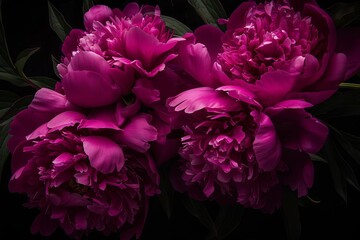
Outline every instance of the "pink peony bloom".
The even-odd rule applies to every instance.
[[[174,52],[174,48],[178,42],[184,40],[181,38],[173,38],[171,33],[166,27],[160,16],[160,11],[158,7],[144,6],[140,8],[137,3],[130,3],[125,6],[123,11],[117,8],[113,9],[103,5],[96,5],[84,14],[84,19],[85,31],[77,29],[73,29],[67,37],[64,42],[62,50],[65,56],[63,63],[60,67],[64,69],[76,52],[89,51],[96,53],[102,57],[113,67],[117,67],[121,69],[127,69],[129,66],[137,71],[143,76],[148,77],[152,77],[164,69],[167,63],[178,55]],[[59,69],[61,74],[63,70]]]
[[[303,99],[314,104],[321,102],[331,96],[338,88],[339,83],[353,76],[360,68],[360,58],[351,52],[354,47],[359,48],[358,44],[353,41],[346,41],[345,47],[337,47],[337,32],[330,16],[313,1],[303,2],[280,0],[278,1],[267,1],[258,4],[254,1],[248,1],[241,4],[237,9],[233,11],[229,19],[225,21],[227,29],[224,33],[213,26],[207,25],[199,27],[194,33],[195,38],[188,36],[188,44],[184,44],[180,52],[181,61],[186,71],[202,84],[206,86],[217,87],[224,85],[237,85],[255,93],[263,106],[270,106],[287,99]],[[345,36],[338,36],[340,42],[344,43]]]
[[[157,139],[157,129],[150,124],[151,116],[146,114],[139,114],[136,107],[132,105],[125,106],[120,103],[103,108],[99,108],[83,111],[69,103],[64,95],[47,89],[41,89],[36,94],[34,99],[28,108],[17,115],[11,125],[9,148],[12,153],[12,177],[9,183],[9,191],[28,194],[29,202],[25,205],[30,208],[38,208],[40,212],[32,226],[32,233],[39,232],[43,235],[49,236],[60,226],[69,236],[80,237],[88,234],[92,231],[99,231],[107,235],[116,232],[120,231],[122,239],[130,239],[134,236],[140,237],[147,214],[149,197],[159,194],[159,176],[149,151],[149,142]]]
[[[173,149],[178,145],[178,141],[166,137],[171,132],[169,114],[164,102],[168,97],[173,96],[186,89],[185,81],[169,67],[170,61],[177,57],[177,44],[186,39],[173,37],[171,31],[167,29],[165,24],[161,18],[159,8],[146,5],[140,6],[134,2],[126,5],[122,11],[116,8],[112,9],[104,5],[96,5],[84,14],[84,22],[85,30],[73,29],[66,38],[62,47],[63,56],[62,63],[56,66],[62,79],[56,91],[64,93],[69,101],[78,107],[91,108],[108,106],[123,101],[133,102],[137,110],[151,115],[151,125],[157,129],[157,137],[153,153],[155,154],[158,163],[163,162],[175,155],[176,151],[172,150],[167,153],[163,154],[160,149]],[[122,140],[128,137],[123,135]]]
[[[170,99],[168,104],[174,111],[184,113],[181,117],[176,118],[174,128],[181,127],[184,132],[180,154],[182,158],[176,171],[180,175],[180,179],[173,180],[175,188],[181,191],[188,191],[191,196],[197,199],[215,199],[219,201],[237,202],[245,206],[261,210],[265,212],[272,212],[280,206],[282,189],[286,185],[298,192],[298,196],[304,196],[312,185],[314,172],[313,166],[308,153],[315,153],[320,150],[327,137],[327,127],[307,113],[304,109],[312,105],[301,100],[287,100],[265,109],[254,99],[255,95],[237,86],[224,86],[216,89],[205,87],[188,90]]]

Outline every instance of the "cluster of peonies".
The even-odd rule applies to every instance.
[[[171,177],[174,188],[199,200],[213,199],[223,203],[234,203],[271,213],[280,207],[284,189],[288,187],[297,192],[299,197],[306,195],[313,182],[314,168],[309,155],[320,151],[327,137],[328,128],[305,110],[331,97],[341,83],[358,71],[360,65],[358,59],[347,57],[346,49],[338,52],[335,27],[330,17],[314,1],[302,2],[280,0],[256,4],[254,1],[244,2],[226,19],[218,20],[227,27],[225,32],[211,25],[205,25],[180,37],[174,37],[161,18],[159,8],[130,2],[123,10],[95,4],[84,16],[85,30],[73,29],[62,44],[63,57],[58,69],[61,79],[54,89],[40,89],[29,106],[15,117],[11,125],[9,147],[12,154],[12,177],[8,186],[12,192],[27,193],[29,200],[27,207],[39,209],[40,213],[33,223],[32,232],[50,236],[59,226],[70,236],[79,237],[94,230],[107,234],[120,231],[123,239],[139,238],[145,223],[149,198],[160,193],[157,166],[179,154],[180,159],[174,162]]]

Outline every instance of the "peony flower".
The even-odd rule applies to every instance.
[[[300,2],[283,0],[277,1],[265,1],[258,4],[254,1],[248,1],[241,4],[232,13],[228,20],[222,20],[227,29],[224,33],[213,26],[207,25],[199,27],[194,33],[195,37],[188,37],[188,42],[181,50],[181,61],[186,71],[204,86],[217,87],[224,85],[237,85],[255,93],[263,106],[270,106],[284,100],[293,99],[303,99],[314,104],[321,102],[331,96],[338,88],[339,83],[353,76],[360,68],[360,62],[357,56],[351,53],[352,47],[337,47],[337,36],[341,43],[346,36],[338,36],[333,22],[330,16],[313,1]],[[348,44],[357,45],[354,41],[347,41]]]
[[[28,197],[27,207],[39,209],[39,213],[32,225],[32,232],[48,236],[60,227],[70,236],[79,238],[94,231],[99,231],[107,235],[116,232],[120,231],[122,239],[130,239],[134,236],[140,237],[147,214],[149,197],[159,194],[159,176],[149,151],[149,142],[157,138],[156,128],[149,124],[151,116],[146,114],[138,113],[137,108],[132,105],[125,106],[120,103],[101,108],[96,108],[85,111],[69,103],[64,95],[48,89],[40,89],[36,94],[34,99],[27,109],[17,115],[11,125],[9,148],[12,153],[12,177],[9,183],[10,192],[25,193]]]
[[[143,76],[148,77],[152,77],[164,69],[167,63],[178,55],[174,52],[174,48],[178,42],[184,40],[181,38],[176,38],[172,37],[172,33],[168,30],[160,16],[160,11],[158,7],[155,8],[147,5],[139,7],[139,4],[133,2],[126,5],[123,11],[116,8],[111,10],[108,6],[102,5],[96,5],[91,8],[85,13],[84,18],[85,31],[78,29],[73,29],[65,40],[62,49],[65,56],[63,63],[59,68],[66,68],[71,59],[76,52],[87,51],[94,52],[106,60],[110,66],[122,69],[126,69],[130,66]],[[60,72],[64,71],[60,69]]]
[[[123,11],[117,8],[112,9],[104,5],[95,5],[84,14],[84,22],[85,30],[73,29],[66,38],[62,46],[63,57],[61,62],[57,67],[62,80],[57,91],[63,92],[71,103],[77,106],[87,108],[103,107],[121,102],[128,102],[135,103],[137,110],[151,115],[151,125],[157,129],[157,137],[153,153],[156,157],[157,162],[163,162],[175,155],[176,151],[172,150],[165,154],[159,152],[161,148],[172,149],[179,145],[177,140],[166,138],[171,131],[169,115],[165,103],[166,99],[186,89],[185,81],[175,71],[169,67],[170,61],[177,57],[177,50],[176,45],[185,39],[173,37],[161,18],[159,8],[146,5],[140,6],[134,2],[126,5]]]
[[[308,102],[297,100],[287,100],[265,109],[255,99],[255,95],[237,86],[225,86],[215,89],[208,87],[195,88],[181,93],[173,98],[169,98],[168,105],[176,112],[182,112],[182,117],[176,119],[174,128],[183,128],[182,146],[180,150],[181,160],[176,166],[178,178],[174,177],[173,184],[178,191],[187,192],[194,198],[199,200],[214,199],[220,202],[237,202],[245,206],[261,210],[265,212],[274,212],[281,204],[283,187],[288,186],[293,190],[297,191],[299,197],[306,195],[313,182],[314,169],[308,153],[318,152],[327,138],[327,127],[309,114],[303,109],[311,106]]]

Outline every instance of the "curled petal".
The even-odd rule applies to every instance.
[[[116,170],[116,171],[120,171],[124,164],[125,160],[123,152],[120,146],[111,140],[105,137],[99,136],[87,136],[82,138],[84,150],[84,152],[88,155],[91,166],[104,174],[111,173]]]
[[[29,106],[29,108],[31,108],[38,111],[45,112],[53,112],[58,113],[69,110],[74,110],[77,108],[67,100],[66,96],[63,95],[50,89],[45,88],[41,88],[36,92],[33,100]]]
[[[281,157],[281,145],[274,126],[270,118],[264,114],[261,113],[259,117],[259,126],[254,140],[253,147],[255,153],[256,159],[259,165],[259,167],[265,171],[270,171],[276,168],[280,161]]]
[[[123,131],[118,133],[115,138],[120,142],[127,145],[131,148],[135,150],[140,152],[144,152],[148,150],[150,146],[149,142],[157,140],[157,132],[156,128],[151,125],[150,126],[151,116],[146,114],[137,114],[129,120],[129,122],[123,127]]]

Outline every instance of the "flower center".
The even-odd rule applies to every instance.
[[[242,111],[238,112],[222,113],[208,113],[208,121],[201,122],[193,129],[186,129],[187,135],[182,139],[184,147],[182,152],[184,156],[192,156],[186,164],[186,172],[188,176],[194,176],[190,182],[205,174],[218,176],[217,177],[223,192],[228,192],[229,188],[228,184],[222,184],[230,181],[237,182],[241,182],[254,177],[257,167],[254,153],[252,148],[252,144],[257,126],[249,112],[250,112],[247,106]]]

